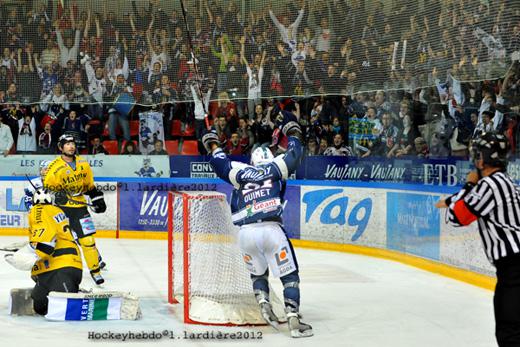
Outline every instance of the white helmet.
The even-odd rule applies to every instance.
[[[255,149],[251,155],[251,165],[256,166],[268,164],[274,160],[274,157],[270,149],[262,146]]]
[[[34,193],[33,199],[33,203],[34,205],[41,204],[51,204],[52,202],[52,197],[48,190],[44,189],[37,189]]]

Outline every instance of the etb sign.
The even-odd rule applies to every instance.
[[[207,162],[191,162],[190,165],[190,178],[215,178],[217,177],[211,166],[211,164]]]

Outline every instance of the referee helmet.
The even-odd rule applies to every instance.
[[[508,161],[507,157],[510,148],[508,140],[504,135],[492,133],[482,133],[480,136],[473,140],[470,149],[470,154],[473,161],[481,159],[483,160],[484,164],[495,167],[507,168]]]

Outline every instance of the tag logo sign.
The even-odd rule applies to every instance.
[[[306,205],[305,210],[305,223],[309,223],[317,211],[322,210],[319,214],[319,223],[325,225],[335,225],[343,226],[346,224],[353,227],[357,227],[350,241],[355,241],[359,239],[365,231],[371,216],[372,206],[372,198],[366,198],[360,201],[348,212],[349,202],[349,198],[345,193],[344,189],[335,188],[333,189],[321,189],[306,192],[302,198],[302,203]]]

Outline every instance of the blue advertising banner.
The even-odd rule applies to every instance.
[[[230,184],[224,183],[219,180],[203,181],[211,183],[201,183],[201,181],[188,179],[180,183],[176,182],[165,182],[164,180],[159,183],[155,183],[151,180],[140,182],[122,180],[118,183],[120,198],[120,211],[124,211],[124,217],[120,221],[120,229],[131,231],[155,231],[162,232],[167,231],[167,195],[168,191],[216,191],[226,194],[229,203],[233,188]],[[288,186],[285,197],[288,202],[285,207],[283,216],[284,224],[284,228],[291,238],[300,238],[300,186]]]
[[[440,211],[434,208],[434,203],[438,200],[438,196],[407,193],[401,193],[387,192],[387,248],[436,260],[439,260],[440,244]]]
[[[471,169],[471,163],[467,161],[459,161],[452,159],[393,159],[371,158],[337,157],[314,156],[306,157],[296,173],[296,179],[333,180],[366,181],[371,182],[404,183],[411,183],[429,185],[454,186],[463,183],[467,174]]]
[[[452,159],[419,159],[415,158],[397,159],[369,158],[341,157],[313,156],[304,158],[294,177],[296,179],[325,180],[340,180],[374,182],[423,184],[433,186],[455,186],[464,184],[466,176],[472,169],[472,162]],[[216,176],[212,169],[207,156],[170,156],[170,171],[171,177],[184,178],[215,178]],[[520,160],[510,163],[508,170],[514,180],[520,180]],[[250,157],[232,157],[233,160],[248,162]]]

